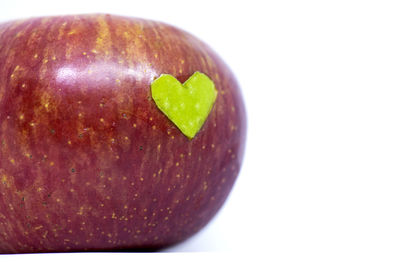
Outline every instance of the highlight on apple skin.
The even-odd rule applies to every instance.
[[[34,18],[0,24],[0,253],[64,252],[73,251],[115,251],[156,250],[187,239],[207,224],[224,203],[238,175],[241,166],[245,144],[246,122],[244,103],[235,77],[218,55],[204,43],[190,34],[175,27],[154,21],[101,14]],[[195,72],[202,72],[214,82],[218,95],[213,106],[204,123],[193,139],[188,138],[157,107],[151,95],[151,83],[163,74],[170,74],[183,83]]]

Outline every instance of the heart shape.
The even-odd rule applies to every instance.
[[[190,139],[194,137],[201,128],[208,116],[216,99],[217,93],[214,83],[208,76],[200,72],[195,72],[191,77],[182,84],[173,76],[168,74],[162,74],[160,77],[153,81],[151,85],[152,97],[159,109],[180,129],[182,133]]]

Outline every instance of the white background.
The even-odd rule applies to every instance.
[[[66,266],[80,262],[105,266],[125,262],[150,264],[154,261],[164,265],[183,263],[190,266],[246,264],[267,266],[395,266],[400,264],[400,7],[397,1],[341,1],[216,1],[152,1],[148,0],[136,1],[34,1],[2,1],[0,11],[0,20],[52,14],[68,14],[101,12],[154,19],[172,24],[191,32],[211,45],[225,60],[237,76],[247,105],[248,125],[247,147],[244,164],[238,180],[226,204],[216,218],[202,232],[185,242],[164,251],[171,252],[202,252],[178,254],[170,258],[167,253],[145,255],[131,254],[71,254],[16,256],[0,256],[0,261],[11,263],[44,262]]]

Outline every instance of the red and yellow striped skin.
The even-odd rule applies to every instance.
[[[182,241],[200,230],[214,215],[223,204],[235,181],[241,165],[245,141],[246,121],[243,101],[236,81],[230,70],[208,46],[191,35],[172,26],[152,21],[108,15],[88,15],[36,18],[0,24],[0,253],[54,252],[59,251],[99,251],[157,249]],[[172,74],[182,83],[196,71],[202,71],[214,81],[218,94],[214,107],[205,123],[194,139],[190,140],[158,109],[151,98],[150,83],[162,73]]]

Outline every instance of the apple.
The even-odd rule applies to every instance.
[[[110,15],[95,14],[88,15],[33,18],[0,24],[0,253],[66,252],[71,251],[123,251],[156,250],[187,239],[204,227],[222,206],[232,188],[240,170],[245,145],[246,127],[245,109],[241,93],[234,75],[223,61],[209,46],[190,34],[175,27],[154,21]],[[180,96],[165,95],[166,90]],[[204,110],[193,114],[194,107]],[[191,98],[193,88],[198,96]],[[190,106],[178,112],[175,108]],[[197,124],[190,129],[193,120]]]

